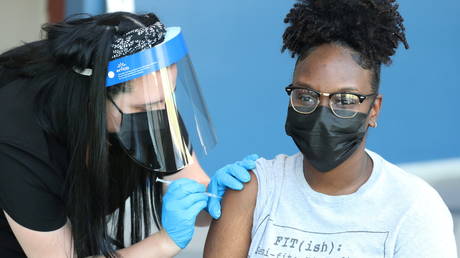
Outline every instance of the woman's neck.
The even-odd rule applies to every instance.
[[[373,166],[372,160],[364,150],[364,143],[355,152],[352,156],[340,165],[332,170],[327,172],[321,172],[316,169],[304,158],[303,166],[304,176],[311,188],[318,192],[329,195],[347,195],[355,192],[368,180],[372,172]]]

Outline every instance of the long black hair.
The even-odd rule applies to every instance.
[[[112,53],[111,45],[115,37],[142,26],[149,26],[160,20],[153,14],[138,15],[122,12],[92,16],[75,16],[56,24],[46,24],[42,26],[44,39],[15,48],[0,55],[0,80],[3,85],[19,79],[28,81],[38,92],[36,99],[37,120],[47,134],[53,135],[68,151],[69,164],[63,192],[67,216],[70,221],[74,248],[78,257],[83,257],[102,254],[107,257],[116,257],[115,249],[124,247],[124,221],[126,212],[125,201],[130,197],[131,231],[131,244],[138,242],[150,234],[152,219],[160,229],[161,213],[161,185],[155,184],[155,175],[135,165],[123,152],[116,141],[110,141],[106,121],[106,100],[108,94],[114,95],[119,86],[105,87],[106,69]],[[89,68],[93,70],[92,76],[86,76],[76,73],[75,69]]]
[[[405,30],[402,17],[398,11],[398,5],[395,0],[299,0],[285,17],[284,22],[289,24],[283,35],[283,44],[282,51],[289,50],[293,57],[298,56],[298,62],[308,56],[317,46],[327,43],[333,43],[354,50],[358,55],[355,59],[361,67],[372,71],[373,76],[371,84],[374,91],[378,93],[380,78],[381,64],[391,65],[391,58],[395,53],[400,42],[407,50],[409,46],[405,34]]]

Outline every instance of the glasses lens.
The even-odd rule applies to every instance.
[[[291,94],[291,103],[293,107],[297,112],[304,113],[309,113],[313,112],[318,104],[319,99],[316,93],[312,91],[305,89],[294,89]]]
[[[331,107],[335,114],[340,117],[345,118],[349,118],[354,117],[359,110],[359,105],[360,103],[359,98],[357,95],[346,93],[341,93],[339,94],[334,94],[331,98]]]

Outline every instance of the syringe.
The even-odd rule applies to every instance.
[[[155,180],[158,182],[160,182],[168,185],[172,183],[172,181],[162,179],[158,178]],[[222,197],[220,197],[214,194],[207,192],[204,193],[207,195],[207,196],[219,199],[222,199]]]

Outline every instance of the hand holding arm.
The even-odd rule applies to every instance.
[[[227,188],[235,190],[243,190],[243,183],[249,182],[251,178],[247,170],[251,170],[256,168],[255,162],[259,157],[258,155],[254,154],[248,156],[241,161],[225,166],[217,171],[213,177],[212,176],[211,181],[208,187],[208,192],[215,194],[221,197],[223,196]],[[209,198],[208,205],[208,211],[211,216],[215,219],[219,218],[221,214],[221,210],[220,199],[216,198]]]

